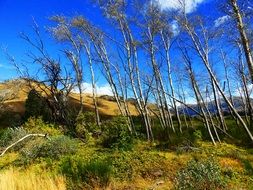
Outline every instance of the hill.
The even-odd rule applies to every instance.
[[[193,127],[185,128],[182,133],[170,133],[169,137],[157,124],[153,126],[155,138],[155,142],[146,142],[145,133],[141,128],[137,129],[138,134],[134,136],[130,134],[127,128],[126,121],[119,117],[112,117],[102,122],[102,127],[98,130],[85,124],[89,119],[85,118],[81,121],[82,125],[76,123],[78,136],[68,133],[63,126],[56,123],[46,123],[40,118],[30,118],[18,128],[0,128],[0,152],[25,136],[39,133],[43,138],[32,137],[17,144],[0,157],[0,189],[7,190],[19,189],[24,190],[61,190],[94,189],[116,189],[120,190],[129,189],[222,189],[252,189],[253,160],[252,149],[241,145],[235,146],[242,138],[246,145],[247,141],[244,135],[230,119],[226,119],[229,131],[236,138],[230,139],[220,133],[222,143],[212,144],[204,126],[193,118]],[[13,80],[0,84],[0,95],[3,99],[3,108],[21,115],[24,111],[24,104],[31,87],[23,80]],[[119,114],[116,103],[113,97],[105,95],[98,97],[100,113],[105,115],[114,116]],[[84,94],[85,110],[93,110],[91,95]],[[134,99],[128,99],[132,115],[137,115]],[[72,103],[78,104],[79,94],[72,93],[69,98]],[[5,121],[7,126],[11,126],[15,116],[11,114],[10,121]],[[136,120],[136,126],[142,125]],[[148,104],[152,106],[155,111],[155,104]]]
[[[20,79],[12,80],[0,83],[0,101],[3,97],[3,105],[4,110],[7,110],[11,112],[23,114],[25,111],[25,102],[27,98],[28,94],[31,89],[31,87],[26,80]],[[100,114],[108,116],[114,116],[120,114],[115,98],[113,96],[105,95],[99,95],[98,98],[98,105]],[[191,116],[196,116],[196,113],[192,109],[197,110],[195,111],[200,111],[197,104],[188,104],[188,108],[182,107],[178,108],[181,113],[185,113]],[[92,94],[83,94],[84,100],[84,110],[94,111],[94,107],[92,98]],[[234,96],[233,99],[234,105],[238,112],[243,112],[244,108],[244,100],[240,97]],[[138,112],[135,106],[136,101],[133,98],[129,98],[128,101],[129,108],[132,115],[137,116]],[[77,104],[79,103],[79,94],[75,93],[71,93],[69,99],[70,97],[70,103]],[[208,104],[208,108],[211,113],[216,114],[215,102],[211,100]],[[222,109],[224,113],[229,113],[229,108],[226,102],[222,99],[220,99]],[[152,104],[148,105],[153,108],[151,110],[157,110],[156,106]],[[170,111],[173,113],[173,110]],[[35,84],[32,86],[36,86]]]
[[[246,105],[245,100],[244,100],[240,97],[234,96],[233,99],[234,106],[236,110],[240,113],[243,113],[244,111],[245,103]],[[197,104],[190,104],[187,106],[189,106],[188,108],[182,107],[179,108],[179,111],[182,113],[186,112],[185,113],[191,116],[196,116],[196,114],[192,109],[196,110],[196,111],[200,112],[200,110]],[[228,104],[223,100],[225,99],[220,99],[220,102],[221,108],[224,114],[229,114],[230,112],[230,110]],[[214,100],[207,103],[207,107],[210,112],[210,113],[215,114],[217,113],[217,111]],[[251,98],[251,102],[253,103],[253,101]]]
[[[18,80],[12,80],[1,83],[0,84],[0,97],[4,97],[3,104],[4,109],[13,112],[23,114],[25,111],[25,102],[27,98],[28,94],[31,89],[31,87],[26,80],[20,79],[16,79]],[[100,113],[100,114],[105,115],[112,116],[119,115],[119,110],[116,102],[112,96],[104,95],[102,95],[98,97],[98,105]],[[90,94],[83,94],[84,100],[84,109],[90,111],[94,110],[93,100],[92,99],[92,95]],[[79,102],[79,94],[73,93],[71,93],[69,99],[70,97],[70,103],[78,104]],[[132,115],[138,115],[138,111],[136,110],[135,106],[132,101],[131,103],[129,100],[129,108]],[[33,86],[37,86],[34,83]]]

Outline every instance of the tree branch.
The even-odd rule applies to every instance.
[[[47,134],[29,134],[27,135],[15,142],[9,146],[1,153],[0,157],[1,157],[11,148],[21,142],[30,137],[44,137],[48,139],[50,139]]]

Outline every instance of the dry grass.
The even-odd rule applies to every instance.
[[[98,97],[98,104],[99,110],[102,115],[106,115],[113,116],[121,114],[118,108],[117,104],[115,101],[111,101]],[[93,100],[91,96],[92,95],[86,94],[83,95],[84,101],[84,107],[89,110],[94,110]],[[138,116],[138,112],[134,104],[128,103],[129,109],[131,114],[136,116],[137,114]],[[70,95],[73,101],[78,104],[79,102],[79,94],[75,94],[73,93]]]
[[[169,190],[173,189],[173,182],[168,179],[164,180],[162,179],[158,180],[160,179],[155,180],[157,181],[140,178],[136,178],[132,183],[126,182],[117,182],[110,185],[112,186],[106,189],[109,190]]]
[[[7,167],[5,166],[10,166],[18,157],[18,153],[17,153],[11,152],[13,153],[6,153],[4,156],[0,157],[0,168],[2,168]],[[2,147],[0,147],[0,152],[2,152],[4,148]],[[0,170],[1,173],[1,169]],[[1,187],[0,189],[1,190]]]
[[[33,173],[16,171],[13,168],[8,170],[1,173],[0,174],[0,189],[3,190],[66,190],[65,180],[64,178],[60,176],[56,177],[51,177],[47,175],[36,175]]]
[[[219,162],[222,168],[227,169],[233,169],[234,172],[243,173],[244,169],[242,163],[238,160],[232,158],[228,158],[224,157],[222,158],[220,158]]]
[[[23,80],[14,80],[4,83],[0,83],[0,94],[6,92],[4,91],[8,91],[11,95],[12,93],[13,98],[9,99],[10,100],[5,101],[5,106],[6,110],[9,110],[13,112],[20,113],[22,113],[21,114],[25,112],[25,104],[24,104],[27,98],[27,96],[30,90],[28,83]],[[117,104],[115,101],[111,101],[98,97],[98,104],[99,110],[102,115],[114,116],[120,114]],[[85,94],[83,95],[84,101],[84,105],[85,109],[90,111],[94,110],[94,107],[92,97],[90,94]],[[79,104],[79,94],[74,93],[70,93],[70,101],[75,104]],[[129,102],[128,105],[129,105],[129,109],[132,115],[138,115],[138,112],[136,108],[133,104]],[[34,84],[33,86],[39,91],[42,91],[37,87],[39,86]],[[43,86],[39,87],[43,89]]]

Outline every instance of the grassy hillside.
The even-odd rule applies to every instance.
[[[52,190],[75,189],[131,189],[135,190],[156,189],[162,190],[169,189],[190,189],[189,184],[193,185],[193,189],[220,189],[235,190],[240,189],[245,190],[252,189],[253,159],[252,150],[247,150],[223,143],[215,147],[211,143],[199,141],[194,149],[186,149],[182,145],[173,150],[168,148],[163,150],[157,148],[155,144],[149,144],[142,141],[136,141],[134,147],[130,150],[126,151],[104,148],[94,139],[85,143],[76,141],[77,146],[74,152],[63,151],[59,151],[60,145],[55,143],[53,147],[46,149],[41,148],[44,143],[48,143],[47,140],[38,140],[33,139],[17,152],[13,151],[0,158],[0,183],[3,190],[11,190],[30,189],[37,190],[48,189]],[[47,154],[32,156],[35,152],[35,148],[42,150]],[[68,142],[67,147],[71,146],[70,145],[74,138]],[[58,156],[53,152],[49,152],[53,150],[57,152]],[[53,140],[55,136],[51,136]]]
[[[214,146],[211,142],[206,129],[200,121],[193,119],[190,128],[184,126],[182,134],[177,129],[176,133],[160,127],[158,121],[153,119],[155,142],[147,142],[141,121],[133,104],[129,102],[130,109],[134,117],[137,135],[131,135],[127,129],[127,122],[125,118],[119,117],[116,103],[108,96],[99,97],[99,108],[102,115],[110,116],[108,120],[103,120],[100,127],[96,125],[93,112],[87,112],[93,110],[91,95],[85,95],[85,112],[76,121],[75,126],[71,129],[60,124],[46,122],[40,117],[36,118],[32,117],[20,123],[15,123],[17,115],[24,113],[24,104],[30,89],[24,81],[11,81],[0,85],[0,94],[8,94],[10,98],[4,102],[4,109],[9,111],[7,115],[2,114],[0,121],[5,127],[0,129],[0,152],[13,143],[28,134],[47,134],[48,138],[34,137],[24,140],[6,152],[0,159],[0,190],[73,190],[96,189],[121,190],[145,190],[149,189],[170,190],[205,190],[248,190],[253,189],[253,150],[250,146],[243,130],[236,127],[236,123],[227,116],[226,120],[228,131],[234,138],[228,138],[225,134],[220,134],[221,142]],[[78,104],[78,94],[73,93],[70,98],[73,104]],[[175,120],[175,129],[177,125]]]
[[[2,83],[0,83],[0,96],[3,95],[7,94],[9,98],[5,101],[5,109],[7,109],[10,111],[17,113],[24,113],[25,109],[24,104],[27,98],[28,93],[31,89],[30,85],[24,80],[12,80]],[[119,110],[115,101],[111,100],[114,97],[106,96],[99,96],[98,99],[98,104],[99,110],[102,115],[105,115],[114,116],[119,114]],[[85,110],[90,110],[90,111],[94,109],[93,103],[92,96],[91,94],[83,94],[84,100],[84,106]],[[78,104],[79,102],[79,94],[73,93],[72,93],[69,98],[71,103]],[[129,108],[132,115],[138,115],[138,113],[134,105],[130,102],[129,103]],[[32,84],[32,86],[36,87],[38,85]],[[39,90],[38,87],[37,90]]]

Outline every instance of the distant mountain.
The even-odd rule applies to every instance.
[[[191,116],[195,116],[197,115],[192,109],[196,110],[196,111],[200,112],[200,110],[197,104],[190,104],[192,105],[187,105],[190,107],[180,106],[179,111],[180,113],[184,113]],[[235,107],[238,112],[244,112],[244,100],[240,97],[234,96],[233,98],[233,102]],[[217,113],[217,110],[215,105],[215,101],[214,100],[207,103],[207,104],[209,111],[213,114]],[[225,99],[220,99],[220,103],[223,113],[228,113],[230,112],[228,104],[223,100]],[[252,104],[253,103],[253,99],[251,99]]]

